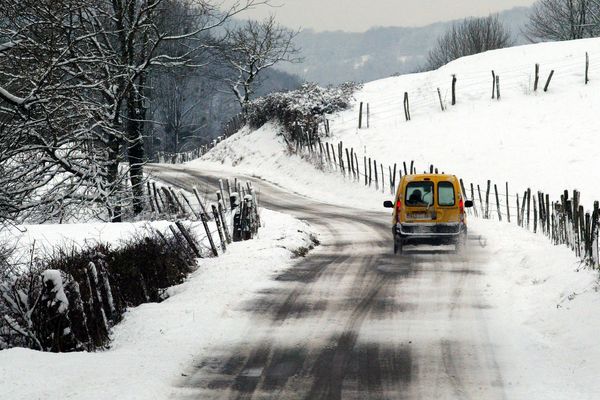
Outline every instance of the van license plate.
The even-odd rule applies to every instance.
[[[425,213],[410,213],[409,215],[408,213],[408,218],[418,220],[424,220],[433,219],[431,214]]]

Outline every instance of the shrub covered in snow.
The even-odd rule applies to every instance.
[[[344,110],[350,107],[354,93],[362,86],[355,83],[345,83],[336,87],[321,87],[313,83],[303,84],[300,89],[288,92],[274,93],[251,102],[248,109],[247,121],[253,128],[257,128],[272,120],[278,120],[284,127],[289,140],[302,141],[305,134],[314,134],[318,132],[318,125],[325,120],[325,115]]]
[[[11,347],[26,347],[38,350],[58,352],[99,349],[108,344],[110,328],[120,321],[126,308],[148,302],[157,302],[164,299],[166,289],[182,282],[195,264],[195,257],[187,241],[177,234],[167,236],[157,231],[145,232],[114,249],[104,244],[89,245],[85,248],[58,248],[44,261],[32,258],[26,267],[14,268],[4,262],[7,258],[0,258],[0,349]]]

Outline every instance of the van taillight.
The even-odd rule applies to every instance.
[[[402,204],[400,200],[398,200],[396,206],[397,211],[400,211],[401,209]]]
[[[459,202],[459,212],[462,214],[464,214],[464,202],[462,198],[461,198]]]

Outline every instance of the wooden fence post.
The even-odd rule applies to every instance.
[[[474,187],[473,183],[470,183],[471,195],[471,199],[475,204],[475,200]],[[477,208],[474,203],[473,212],[475,216],[475,217],[479,217],[478,216]]]
[[[509,223],[511,222],[510,215],[509,198],[509,193],[508,182],[506,182],[506,200],[507,218],[507,222]]]
[[[491,71],[492,75],[492,99],[495,99],[496,85],[496,76],[494,70]]]
[[[162,210],[161,208],[159,196],[155,182],[152,182],[152,190],[154,197],[158,214],[162,214]]]
[[[518,226],[522,226],[522,220],[520,210],[519,197],[519,193],[516,194],[517,212],[517,224]]]
[[[496,94],[497,100],[500,100],[501,96],[500,87],[500,77],[498,74],[496,77]]]
[[[495,192],[496,202],[498,217],[499,221],[502,221],[502,217],[499,198],[497,187],[496,183],[495,185],[494,183],[494,188]]]
[[[407,122],[411,120],[410,113],[409,99],[408,92],[405,92],[404,95],[404,107],[405,117]]]
[[[550,216],[550,207],[549,194],[545,194],[545,205],[546,231],[549,236],[551,236],[552,232],[550,228],[551,217]]]
[[[200,258],[201,256],[201,252],[200,252],[191,236],[187,230],[182,224],[180,221],[176,221],[175,223],[181,233],[196,256],[196,257]]]
[[[226,251],[226,240],[222,228],[220,216],[217,208],[213,203],[211,206],[213,214],[214,219],[216,224],[218,233],[221,243],[221,247],[223,251]]]
[[[227,221],[224,215],[224,209],[222,203],[219,203],[218,208],[219,215],[227,243],[230,244],[232,241],[228,226]]]
[[[148,182],[147,180],[146,185],[148,196],[148,202],[150,205],[152,214],[153,213],[155,213],[155,208],[149,180]]]
[[[207,214],[202,213],[201,216],[201,220],[203,224],[212,252],[215,257],[218,257],[218,252],[213,240],[212,235],[208,226]]]
[[[359,117],[358,128],[361,129],[362,129],[362,125],[363,109],[363,102],[360,102],[359,111]]]
[[[193,208],[187,197],[182,193],[180,193],[180,194],[184,201],[187,205],[191,211],[193,216],[195,216],[199,221],[200,217]]]
[[[347,158],[347,160],[348,173],[349,177],[352,172],[351,163],[350,154],[348,148],[345,148],[346,160]]]
[[[491,187],[491,181],[487,179],[486,199],[485,202],[485,219],[490,219],[489,210],[489,198]]]
[[[534,92],[537,91],[539,83],[539,71],[540,67],[538,63],[536,63],[535,66],[535,73],[534,88]]]
[[[385,181],[383,165],[384,164],[380,163],[381,179],[381,183],[382,193],[386,192],[385,191]]]
[[[587,85],[589,82],[589,55],[587,51],[586,53],[585,70],[585,84]]]
[[[437,88],[437,91],[439,99],[441,110],[442,112],[445,111],[445,110],[441,94],[440,88]]]
[[[405,161],[403,161],[404,175],[408,175],[407,165]]]
[[[194,186],[193,188],[193,192],[201,208],[203,214],[208,215],[207,212],[207,211],[201,198],[196,187]]]
[[[372,167],[371,158],[369,157],[369,187],[371,186],[372,182]]]
[[[377,164],[376,160],[373,160],[374,167],[375,185],[376,190],[380,189],[379,188],[378,173]]]
[[[456,85],[457,79],[455,74],[453,74],[452,77],[452,106],[456,105]]]
[[[224,190],[223,180],[221,179],[219,179],[219,186],[220,190],[221,198],[223,202],[225,201]]]
[[[547,92],[548,89],[552,78],[554,73],[554,70],[551,70],[544,88],[544,92]]]
[[[389,175],[388,177],[389,181],[390,191],[393,196],[393,194],[394,184],[392,174],[392,169],[391,165],[388,165]]]
[[[367,163],[367,159],[365,155],[364,157],[364,168],[365,182],[365,186],[369,185],[368,184],[368,178]],[[370,164],[370,159],[369,162]]]
[[[481,212],[482,216],[485,220],[486,216],[484,205],[482,198],[481,192],[479,184],[478,183],[477,187],[480,204]]]
[[[537,225],[538,217],[536,205],[536,204],[535,200],[533,203],[534,219],[533,232],[536,233],[537,233]],[[540,219],[541,217],[541,210],[540,212]],[[539,198],[538,196],[538,200],[539,202]]]
[[[531,189],[527,189],[527,229],[529,229],[529,214],[531,199]]]

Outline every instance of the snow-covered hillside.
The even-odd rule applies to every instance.
[[[586,210],[600,197],[598,153],[600,146],[600,38],[570,42],[538,44],[490,52],[458,60],[437,71],[391,78],[366,84],[357,95],[354,108],[330,117],[332,136],[328,142],[344,141],[344,147],[354,147],[361,159],[364,154],[386,165],[414,159],[420,171],[433,164],[470,182],[484,184],[487,178],[501,185],[508,181],[513,195],[528,188],[545,191],[556,200],[564,189],[580,189]],[[495,257],[485,268],[486,294],[496,311],[490,318],[493,338],[503,355],[499,361],[506,374],[507,398],[598,398],[600,388],[590,372],[600,367],[600,358],[595,345],[595,332],[600,322],[593,312],[599,304],[597,271],[583,269],[576,257],[565,247],[554,247],[547,239],[503,222],[474,220],[470,223],[472,232],[483,236]],[[287,153],[276,124],[270,123],[255,131],[245,129],[221,143],[202,159],[190,164],[192,168],[232,170],[258,176],[310,197],[337,204],[369,209],[381,209],[381,200],[391,196],[343,179],[338,173],[325,173],[299,156]],[[358,108],[361,101],[370,104],[370,128],[358,130]],[[501,100],[492,100],[491,69],[500,76]],[[403,107],[404,91],[410,94],[412,121],[405,122]],[[458,104],[453,107],[449,103],[452,74],[456,74]],[[540,63],[540,90],[533,92],[534,63]],[[585,53],[590,57],[590,84],[584,85]],[[448,109],[442,113],[437,93],[439,86]],[[552,68],[555,72],[547,93],[542,89]]]
[[[600,146],[600,38],[575,41],[529,45],[493,51],[457,60],[436,71],[390,78],[369,83],[356,96],[357,103],[353,109],[331,117],[332,142],[342,140],[347,147],[352,147],[386,165],[405,160],[414,160],[423,169],[432,164],[463,177],[467,182],[482,183],[489,179],[501,185],[508,181],[514,194],[529,188],[544,191],[556,200],[564,189],[580,189],[585,207],[589,209],[592,201],[600,199],[600,187],[594,178],[600,177],[600,165],[597,160]],[[358,129],[359,102],[370,103],[370,129]],[[500,78],[501,100],[492,100],[492,69]],[[457,76],[457,106],[450,106],[452,74]],[[409,93],[411,121],[406,123],[403,107],[404,91]],[[540,63],[540,88],[534,93],[534,65]],[[586,51],[590,57],[589,84],[584,84]],[[437,88],[441,91],[447,107],[445,112],[441,111]],[[543,89],[551,70],[555,71],[547,93]]]

